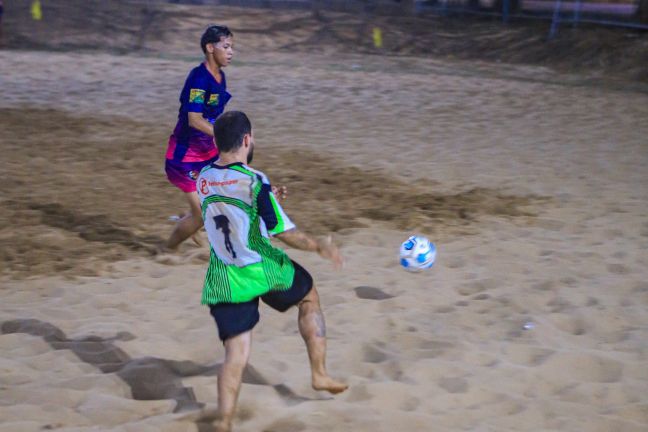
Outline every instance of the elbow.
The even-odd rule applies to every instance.
[[[188,117],[188,120],[189,126],[195,129],[197,129],[199,128],[199,124],[198,120],[195,115],[192,114],[194,113],[190,113]]]
[[[275,238],[280,239],[285,239],[290,237],[296,232],[296,228],[290,228],[290,229],[277,233],[271,233],[269,230],[269,235]]]

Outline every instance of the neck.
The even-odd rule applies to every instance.
[[[205,65],[208,70],[217,81],[220,81],[221,77],[220,72],[220,66],[209,56],[207,56],[205,63]]]
[[[222,166],[229,165],[235,163],[240,163],[247,164],[246,158],[247,157],[238,153],[220,153],[219,158],[215,164]]]

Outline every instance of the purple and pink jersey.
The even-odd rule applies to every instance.
[[[203,166],[217,159],[218,152],[212,137],[190,126],[188,116],[190,112],[201,113],[204,118],[211,123],[224,111],[226,103],[231,99],[231,95],[227,92],[225,74],[220,70],[221,80],[219,84],[203,63],[192,70],[186,80],[180,96],[180,106],[177,124],[169,140],[166,155],[166,170],[169,181],[185,192],[195,192],[195,177]]]

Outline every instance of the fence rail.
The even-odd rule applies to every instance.
[[[284,9],[311,9],[353,12],[368,12],[380,14],[389,14],[398,13],[403,14],[476,15],[500,17],[504,23],[517,19],[539,19],[551,21],[549,37],[554,37],[562,23],[576,26],[580,23],[648,30],[648,0],[640,0],[620,2],[605,2],[572,0],[568,1],[556,0],[166,0],[173,3],[204,4],[224,5],[244,7],[258,7]]]
[[[585,23],[648,30],[648,21],[642,19],[641,3],[610,3],[579,1],[545,0],[501,0],[467,1],[446,0],[434,1],[427,0],[416,2],[416,13],[435,13],[443,15],[462,14],[470,14],[496,16],[501,17],[502,21],[507,22],[512,19],[536,19],[551,20],[551,30],[549,36],[553,37],[561,23],[576,26],[580,23]]]

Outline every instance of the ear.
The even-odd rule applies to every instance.
[[[251,135],[249,134],[245,134],[243,138],[243,144],[246,148],[250,146],[251,140]]]

